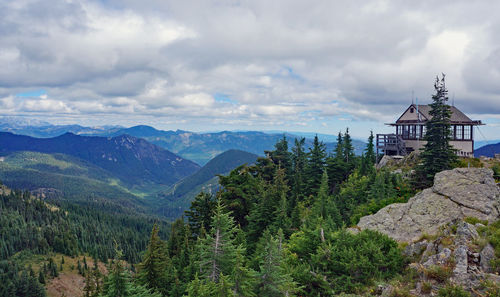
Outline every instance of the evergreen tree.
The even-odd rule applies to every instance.
[[[288,142],[285,135],[283,138],[275,144],[275,150],[269,153],[270,157],[275,165],[280,168],[284,169],[287,177],[287,179],[292,176],[292,154],[288,150]]]
[[[300,220],[299,216],[298,205],[299,202],[304,201],[305,195],[305,179],[304,172],[307,162],[307,155],[304,148],[305,142],[305,138],[299,139],[301,140],[295,139],[294,146],[292,149],[292,164],[293,176],[291,186],[291,195],[289,201],[288,214],[291,218],[291,223],[293,228],[298,228],[300,224]]]
[[[352,144],[352,140],[349,133],[349,128],[346,128],[346,131],[343,137],[342,144],[342,153],[345,161],[348,166],[349,170],[352,170],[354,166],[353,166],[355,162],[354,157],[354,148]]]
[[[325,152],[325,144],[319,141],[318,136],[316,135],[313,142],[313,147],[310,149],[308,161],[306,169],[306,173],[307,189],[306,196],[311,196],[309,195],[315,196],[319,188],[321,182],[321,178],[325,164],[326,153]]]
[[[312,212],[308,219],[311,228],[315,229],[315,225],[319,225],[321,232],[324,232],[324,229],[333,230],[342,225],[342,221],[340,213],[338,209],[332,196],[329,195],[328,182],[328,176],[326,170],[324,170],[320,187],[318,194],[314,202]]]
[[[254,290],[256,285],[256,281],[257,273],[252,269],[246,266],[246,261],[241,249],[237,251],[236,260],[234,269],[231,275],[232,280],[233,284],[233,293],[235,297],[249,297],[256,296]]]
[[[268,185],[265,181],[261,181],[264,189],[260,199],[250,213],[248,220],[249,222],[247,236],[249,244],[247,249],[252,253],[258,240],[261,237],[264,230],[274,224],[286,224],[287,220],[284,216],[287,211],[283,209],[280,209],[280,204],[284,209],[286,206],[286,202],[284,200],[289,189],[284,178],[284,170],[280,169],[275,172],[275,173],[272,183]],[[279,218],[280,222],[277,221]]]
[[[38,282],[41,284],[45,284],[46,282],[45,280],[45,276],[41,268],[39,271],[38,278]]]
[[[143,258],[143,260],[139,265],[138,280],[141,285],[161,292],[166,286],[165,274],[168,259],[166,253],[165,243],[161,240],[158,234],[160,228],[155,224],[152,230],[149,243]]]
[[[236,261],[239,247],[234,244],[234,237],[237,231],[232,218],[228,212],[225,212],[224,208],[219,198],[212,221],[212,227],[211,231],[205,238],[200,240],[199,244],[200,258],[198,262],[200,272],[203,277],[214,283],[218,283],[221,273],[225,275],[230,275],[234,268]]]
[[[430,105],[431,109],[429,113],[431,117],[426,123],[426,133],[424,139],[426,143],[423,150],[420,155],[422,162],[416,169],[416,173],[414,179],[414,184],[419,188],[427,187],[431,185],[435,174],[441,171],[451,169],[457,160],[456,152],[450,144],[451,136],[451,126],[450,122],[451,114],[450,106],[447,103],[448,99],[445,81],[445,75],[443,74],[442,78],[437,77],[434,86],[436,92],[432,97],[433,102]]]
[[[219,182],[223,189],[218,194],[222,203],[232,215],[236,224],[242,228],[244,228],[248,225],[247,217],[255,200],[259,193],[259,180],[252,174],[247,166],[243,165],[231,171],[229,175],[225,176],[219,175]],[[205,230],[209,230],[208,226]]]
[[[259,246],[256,252],[260,270],[259,275],[259,282],[258,286],[259,290],[259,296],[279,297],[284,296],[293,296],[297,290],[297,286],[289,274],[285,270],[283,260],[283,236],[282,232],[278,232],[278,238],[274,238],[267,229],[262,236]]]
[[[216,203],[213,195],[205,192],[200,192],[191,203],[189,210],[185,212],[193,235],[195,237],[200,235],[200,231],[203,225],[204,229],[209,229],[211,220]]]
[[[373,166],[376,162],[375,148],[374,141],[374,137],[372,129],[370,132],[370,135],[368,139],[368,143],[366,148],[365,151],[365,157],[368,163]]]
[[[334,192],[345,179],[347,175],[347,167],[343,153],[343,138],[341,132],[339,132],[337,139],[336,147],[334,151],[334,155],[327,158],[326,163],[327,172],[329,179],[330,192]]]
[[[106,277],[104,281],[102,293],[98,296],[103,297],[160,297],[161,294],[153,292],[145,287],[138,284],[132,282],[129,272],[125,270],[120,260],[124,254],[120,250],[116,249],[117,258],[111,265],[109,274]]]

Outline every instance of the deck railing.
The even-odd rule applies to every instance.
[[[379,155],[379,151],[386,155],[406,155],[407,151],[405,145],[405,143],[401,135],[391,134],[376,134],[376,140],[377,156]]]

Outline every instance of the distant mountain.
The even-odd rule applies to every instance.
[[[158,209],[158,213],[168,217],[176,217],[182,214],[183,211],[188,208],[193,198],[202,190],[215,192],[219,186],[217,175],[226,174],[237,167],[244,164],[254,164],[258,157],[258,155],[239,150],[228,150],[212,159],[196,173],[178,182],[168,191],[159,195],[162,202]]]
[[[53,138],[36,138],[4,132],[0,132],[0,155],[16,151],[32,151],[46,153],[61,153],[81,159],[97,166],[109,172],[131,186],[146,186],[150,184],[156,184],[171,185],[183,178],[192,174],[199,169],[199,165],[142,139],[127,135],[112,137],[79,136],[71,133],[67,133]]]
[[[315,133],[296,132],[288,133],[277,131],[260,132],[256,131],[227,131],[208,133],[198,133],[180,130],[172,131],[159,130],[149,126],[142,125],[126,128],[117,126],[85,127],[77,125],[53,125],[43,122],[33,122],[28,119],[6,118],[0,118],[0,131],[11,132],[17,134],[38,137],[53,137],[61,135],[67,132],[84,136],[107,136],[112,137],[126,134],[145,139],[150,142],[166,149],[187,159],[203,165],[216,156],[228,150],[233,149],[241,150],[263,156],[265,150],[272,150],[276,142],[285,135],[289,140],[289,147],[293,147],[293,139],[306,137],[306,148],[311,147]],[[318,134],[319,138],[326,144],[327,152],[334,151],[336,135]],[[360,155],[365,148],[366,143],[362,141],[353,139],[353,144],[356,154]]]
[[[16,134],[42,138],[54,137],[59,136],[68,132],[79,135],[93,135],[91,136],[107,135],[117,130],[124,129],[120,126],[106,126],[86,127],[78,125],[53,125],[47,122],[27,118],[13,117],[0,117],[0,131],[5,132],[10,132]]]
[[[477,149],[484,146],[491,144],[495,144],[500,142],[500,139],[495,139],[497,140],[474,140],[474,149]]]
[[[490,144],[486,145],[474,150],[474,156],[477,157],[483,156],[490,157],[494,157],[495,154],[500,154],[500,142],[495,144]]]
[[[127,134],[146,139],[150,142],[167,149],[199,164],[203,165],[216,156],[227,150],[234,149],[245,151],[262,156],[265,150],[272,150],[277,141],[284,136],[288,137],[290,149],[293,145],[293,139],[303,137],[288,133],[274,134],[254,131],[236,132],[226,131],[210,133],[197,133],[179,130],[175,131],[166,131],[158,130],[152,127],[142,125],[115,131],[109,135],[113,136]],[[367,144],[358,140],[353,140],[353,145],[357,154],[361,154]],[[334,150],[335,145],[334,141],[326,143],[328,153]],[[306,148],[312,147],[312,138],[306,138]]]

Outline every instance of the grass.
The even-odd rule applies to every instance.
[[[475,217],[468,217],[464,218],[464,221],[470,224],[475,225],[478,223],[482,224],[483,225],[487,226],[489,222],[487,221],[489,220],[481,220]]]
[[[445,282],[450,277],[451,277],[453,271],[451,265],[447,265],[443,266],[439,265],[433,265],[429,267],[430,268],[424,270],[424,275],[428,278],[433,279],[441,283]]]
[[[447,285],[439,290],[438,292],[438,296],[443,297],[469,297],[471,296],[469,292],[465,291],[462,287],[453,285]]]

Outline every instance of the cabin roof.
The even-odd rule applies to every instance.
[[[396,121],[396,123],[419,122],[424,122],[432,118],[430,114],[431,106],[429,105],[421,105],[411,104]],[[451,114],[450,122],[455,124],[459,123],[463,124],[482,125],[481,121],[473,121],[466,115],[454,106],[450,106]],[[415,108],[421,116],[420,121],[414,120],[402,120],[403,116],[407,113],[410,108]]]

